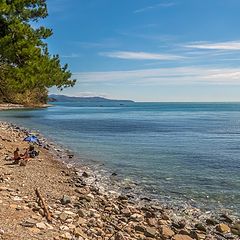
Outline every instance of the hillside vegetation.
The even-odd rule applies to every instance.
[[[47,102],[48,94],[48,88],[55,86],[59,89],[75,85],[75,80],[71,80],[71,73],[68,69],[67,65],[62,66],[58,55],[50,55],[45,40],[52,35],[52,30],[41,26],[36,28],[32,27],[40,24],[32,24],[48,16],[46,0],[1,0],[0,5],[0,102],[14,103],[18,103],[26,105],[40,105]]]

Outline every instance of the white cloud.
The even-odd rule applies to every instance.
[[[139,52],[121,51],[117,51],[113,52],[107,52],[99,53],[100,55],[112,58],[126,59],[133,60],[176,60],[183,59],[184,57],[176,55],[168,54],[160,54],[143,52]]]
[[[240,85],[240,68],[219,68],[197,67],[176,67],[174,68],[159,68],[139,70],[125,71],[119,71],[97,72],[82,72],[74,74],[74,78],[78,79],[80,84],[100,84],[98,83],[115,85],[119,84],[134,85],[170,85],[175,84],[175,85],[198,84],[210,84]]]
[[[72,97],[100,97],[109,98],[109,95],[105,93],[89,91],[80,91],[76,88],[67,88],[62,91],[59,91],[56,87],[52,87],[51,89],[50,87],[50,94],[63,94]]]
[[[174,4],[176,3],[170,2],[168,3],[161,3],[145,7],[145,8],[138,9],[134,11],[135,15],[137,13],[141,13],[147,11],[157,8],[166,8],[171,7],[177,4]]]
[[[205,42],[196,43],[185,45],[185,47],[190,48],[200,49],[215,50],[240,50],[240,41],[229,41],[225,42],[221,42],[215,43]]]
[[[68,96],[84,97],[97,97],[95,96],[102,97],[107,97],[107,94],[103,93],[91,92],[77,92],[73,91],[75,92],[71,94],[68,94]]]

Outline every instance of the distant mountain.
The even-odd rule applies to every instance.
[[[132,103],[135,101],[129,100],[114,100],[101,97],[72,97],[64,95],[60,95],[53,94],[49,95],[49,102],[96,102],[111,102],[128,103]]]

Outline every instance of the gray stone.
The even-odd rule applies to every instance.
[[[218,224],[218,221],[214,219],[210,218],[208,219],[206,219],[206,224],[209,225],[213,225],[214,226]]]
[[[92,200],[93,199],[89,196],[87,195],[83,195],[83,194],[79,196],[79,201],[86,200],[84,201],[91,202]]]
[[[231,232],[235,235],[239,235],[240,237],[240,222],[236,223],[231,227]]]
[[[46,229],[46,225],[42,222],[40,222],[36,224],[36,227],[40,229]]]
[[[83,177],[88,178],[89,176],[89,174],[88,173],[84,171],[82,174]]]
[[[145,236],[148,237],[152,237],[152,238],[156,236],[157,232],[155,229],[156,228],[146,227],[144,233]]]
[[[59,216],[59,219],[62,221],[67,221],[65,220],[69,217],[68,214],[67,214],[63,212],[63,214],[62,212]]]
[[[195,223],[195,228],[201,231],[206,232],[207,231],[205,226],[201,223],[197,223],[196,225]]]
[[[128,197],[123,195],[121,195],[117,198],[120,200],[128,200]]]
[[[61,200],[61,202],[64,206],[65,205],[69,203],[71,203],[71,198],[69,196],[65,195],[64,195]]]
[[[130,217],[131,213],[129,209],[127,208],[125,208],[121,210],[121,213],[126,217]]]
[[[140,214],[134,213],[136,214],[132,214],[130,217],[131,220],[137,222],[143,221],[144,217]]]
[[[155,218],[147,218],[146,221],[150,227],[157,227],[158,226],[157,222]]]
[[[135,227],[135,231],[140,232],[144,232],[145,231],[145,227],[141,225],[136,225]]]
[[[182,220],[176,223],[174,222],[173,221],[172,226],[178,229],[183,229],[185,227],[186,223],[186,221],[184,220]]]
[[[37,221],[33,219],[28,219],[20,224],[23,226],[26,227],[32,227],[36,226]]]
[[[225,214],[222,214],[220,217],[222,221],[224,221],[231,224],[232,222],[233,224],[233,221],[230,217]]]
[[[86,220],[84,218],[80,217],[79,216],[77,223],[79,225],[84,226],[82,225],[86,224]]]
[[[87,216],[87,214],[85,210],[79,209],[78,213],[77,214],[81,217],[83,218]]]
[[[81,228],[76,228],[74,231],[74,235],[77,237],[84,237],[82,238],[87,239],[87,237],[85,233],[83,232]]]
[[[118,232],[115,236],[115,240],[125,240],[126,239],[123,234],[122,232]]]

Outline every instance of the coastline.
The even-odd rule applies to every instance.
[[[11,124],[0,122],[0,135],[1,157],[0,166],[1,170],[0,193],[0,216],[0,239],[78,239],[114,239],[118,240],[129,239],[184,239],[223,239],[227,238],[240,239],[236,234],[240,232],[238,220],[226,215],[219,216],[203,213],[199,209],[193,208],[176,210],[168,206],[155,205],[148,198],[137,203],[131,200],[131,196],[123,195],[119,192],[106,190],[90,170],[85,168],[79,170],[69,165],[69,154],[51,144],[45,139],[46,149],[40,148],[40,156],[28,162],[27,166],[10,165],[9,159],[13,156],[13,152],[16,147],[22,149],[29,145],[21,140],[28,134],[28,130],[20,128]],[[38,188],[45,199],[49,210],[52,216],[52,223],[47,222],[43,211],[36,202],[35,188]]]
[[[39,108],[45,108],[53,106],[50,104],[44,104],[40,106],[26,106],[19,104],[4,103],[0,103],[0,111],[7,110],[13,110],[24,109]]]

